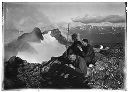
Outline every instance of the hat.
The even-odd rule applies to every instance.
[[[72,40],[77,40],[77,36],[79,36],[75,33],[73,34],[72,35]]]

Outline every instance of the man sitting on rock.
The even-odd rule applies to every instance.
[[[69,59],[71,57],[69,56],[75,55],[76,56],[76,60],[78,63],[77,67],[79,67],[79,68],[84,75],[86,75],[87,71],[87,68],[86,63],[83,57],[83,52],[82,47],[83,47],[82,43],[78,40],[78,36],[75,32],[72,36],[73,43],[72,44],[67,50],[67,55]]]
[[[93,64],[94,66],[95,62],[94,60],[95,54],[93,48],[90,44],[89,45],[88,39],[83,39],[82,41],[83,47],[82,47],[84,54],[83,55],[87,65],[89,67],[90,64]]]

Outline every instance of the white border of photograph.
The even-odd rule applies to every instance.
[[[0,20],[1,19],[0,23],[1,21],[0,26],[1,30],[0,33],[1,31],[0,38],[0,60],[1,58],[0,67],[0,71],[1,77],[0,81],[1,79],[1,84],[0,86],[1,88],[2,86],[3,77],[2,79],[3,74],[2,76],[3,72],[3,58],[2,60],[3,52],[3,42],[2,27],[2,2],[123,2],[127,2],[127,0],[94,0],[96,1],[92,0],[53,0],[55,1],[51,0],[2,0],[2,1],[0,4],[1,8],[0,9],[1,9],[0,16],[1,14],[0,18],[1,16]],[[52,91],[59,92],[61,91],[66,92],[70,92],[72,91],[77,92],[75,91],[84,92],[89,92],[87,91],[92,92],[96,91],[99,92],[103,92],[101,91],[107,92],[111,91],[111,92],[115,91],[113,92],[118,92],[127,91],[128,87],[126,87],[125,86],[125,90],[106,90],[92,89],[88,90],[84,89],[80,90],[81,89],[72,89],[74,90],[66,89],[26,89],[14,90],[10,90],[10,92],[18,91],[27,92],[33,92],[31,91],[35,92],[39,91],[42,92],[46,91],[44,92],[54,92]],[[127,62],[127,51],[128,53],[127,49],[128,50],[126,47],[126,58],[125,56],[126,60],[126,65],[128,65]],[[126,46],[128,46],[127,37],[126,39]],[[125,84],[127,86],[128,83],[127,78]],[[127,72],[128,69],[126,68],[125,72]],[[128,73],[125,73],[127,77],[128,77],[127,74]],[[128,33],[127,30],[126,33]],[[127,10],[128,12],[128,7]],[[2,92],[2,88],[1,89]]]

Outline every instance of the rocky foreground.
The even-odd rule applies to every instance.
[[[117,45],[115,46],[104,53],[95,53],[95,59],[96,61],[95,66],[91,67],[88,68],[89,73],[87,77],[86,77],[87,79],[89,88],[98,89],[124,89],[124,85],[125,75],[124,71],[125,63],[125,58],[124,49],[121,45]],[[28,63],[28,62],[23,60],[18,57],[14,57],[16,56],[9,58],[9,61],[6,61],[4,65],[4,76],[3,87],[5,90],[8,89],[28,88],[47,88],[47,85],[45,85],[45,81],[42,76],[45,72],[42,70],[45,63],[41,64],[37,63]],[[86,90],[86,87],[85,88]]]

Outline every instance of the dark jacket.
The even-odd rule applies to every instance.
[[[83,73],[85,76],[87,73],[87,67],[86,62],[84,58],[78,56],[79,68],[82,74]],[[76,70],[77,72],[77,67]]]
[[[93,48],[89,43],[86,47],[84,45],[82,48],[84,53],[84,57],[86,61],[88,67],[89,65],[90,64],[95,64],[95,59],[94,61],[95,54]]]
[[[87,67],[86,62],[84,58],[84,54],[82,53],[84,53],[82,49],[82,51],[77,47],[80,46],[82,48],[83,46],[81,42],[79,41],[75,41],[67,50],[67,56],[72,55],[70,54],[74,54],[77,55],[77,59],[75,63],[73,65],[77,68],[75,70],[84,74],[85,76],[87,72]]]
[[[83,53],[77,46],[83,47],[81,46],[83,46],[81,42],[79,41],[75,41],[67,50],[67,55],[75,54],[75,55],[83,57]]]

